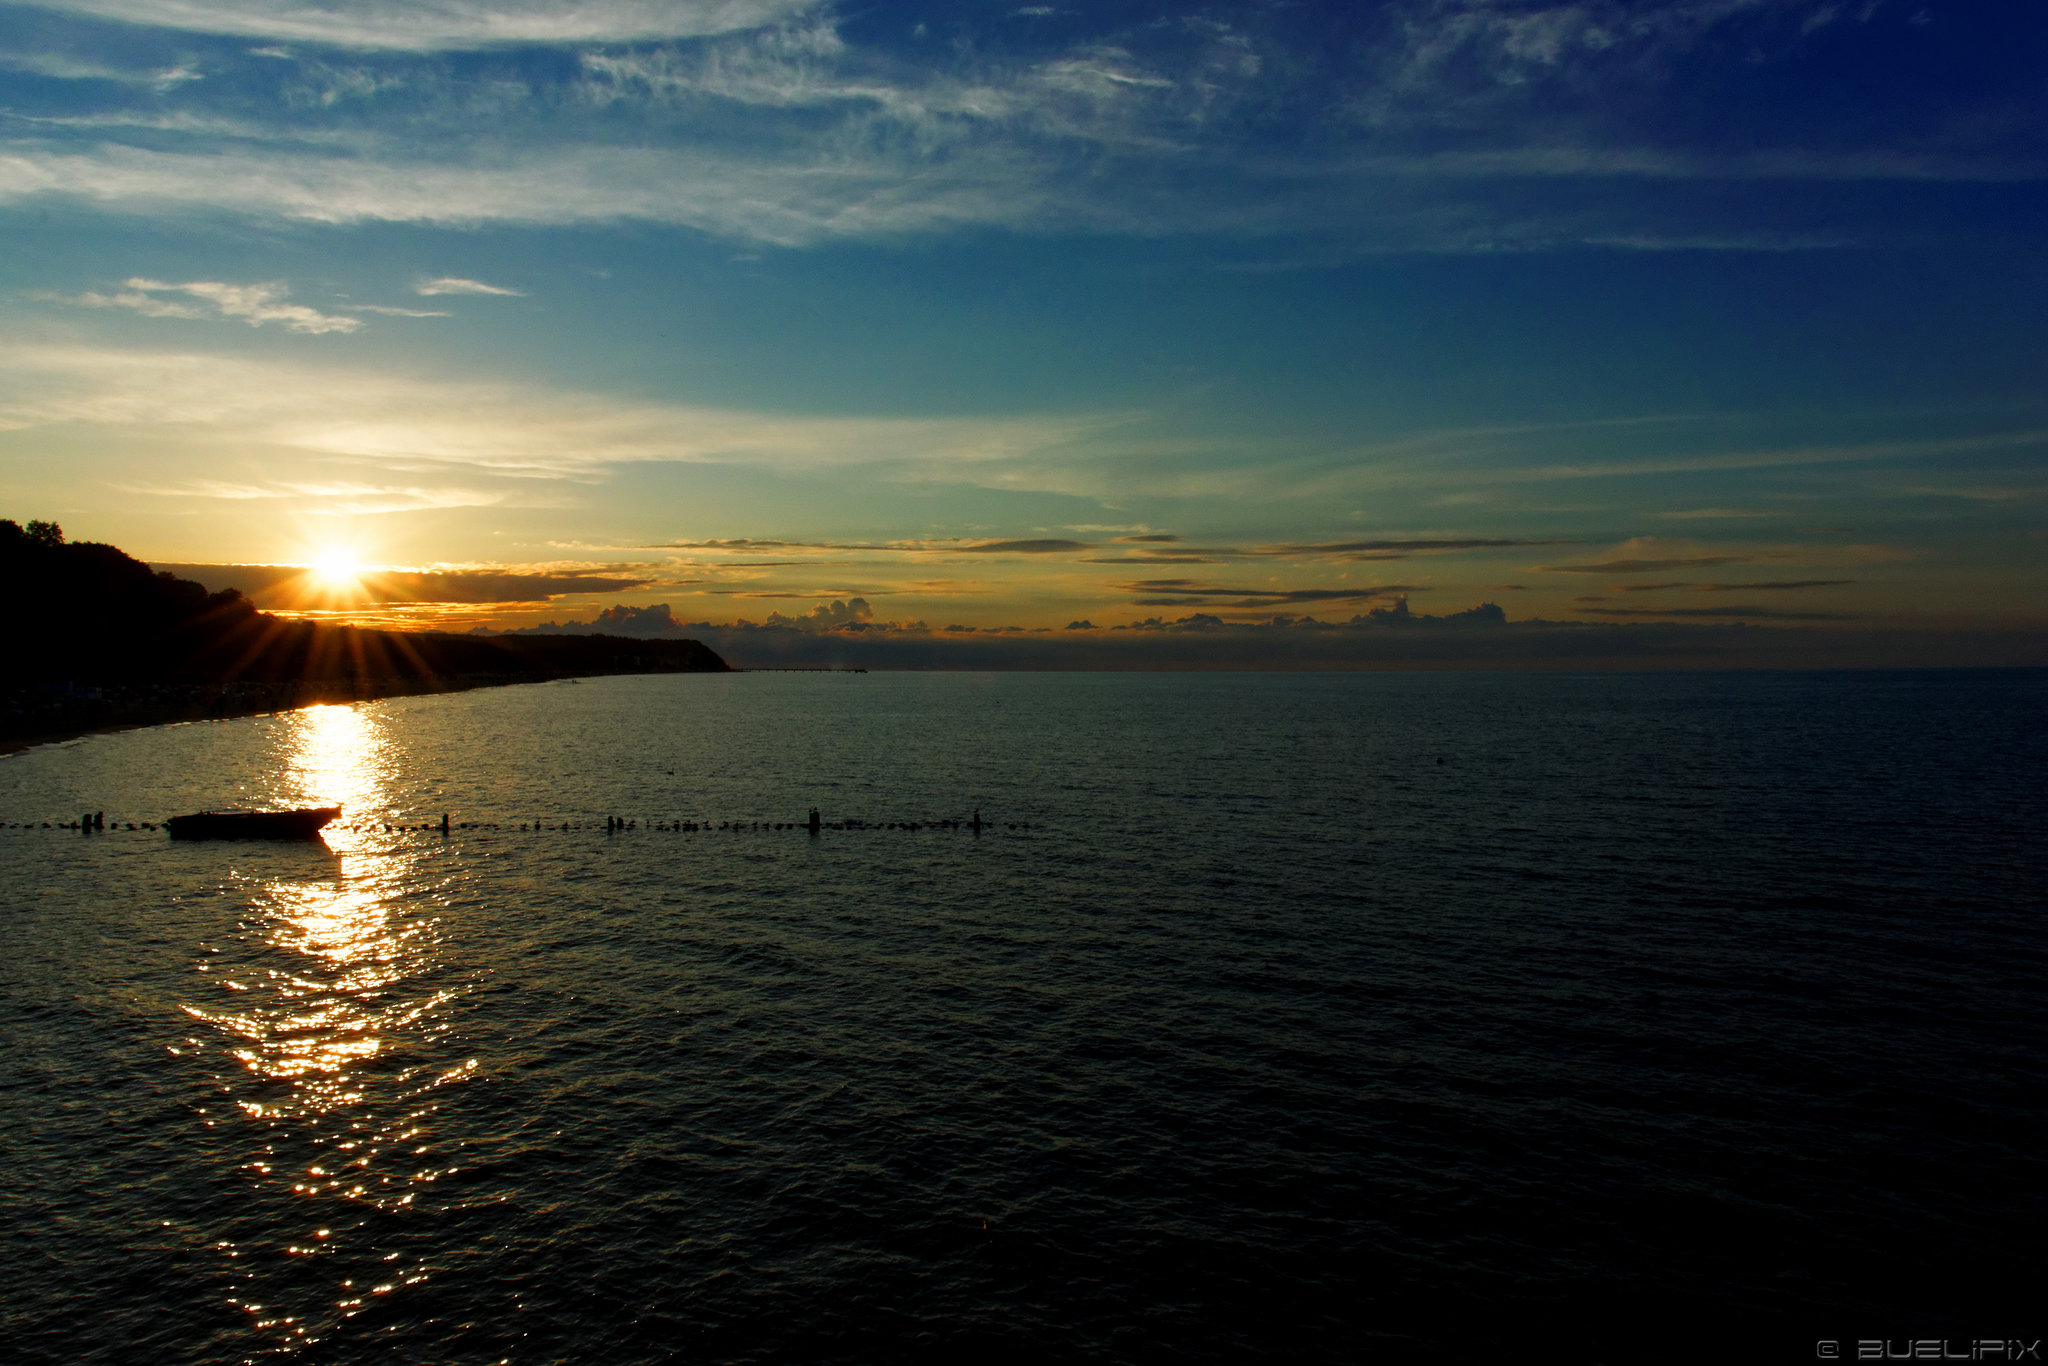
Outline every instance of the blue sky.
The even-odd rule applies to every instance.
[[[8,509],[168,564],[303,565],[336,546],[400,571],[339,606],[413,624],[518,624],[666,602],[686,621],[806,617],[859,597],[871,623],[1059,628],[1204,614],[1243,624],[1301,612],[1339,620],[1407,597],[1418,614],[1498,602],[1515,619],[2038,631],[2048,548],[2043,248],[2048,10],[2016,4],[1780,3],[989,6],[598,0],[583,5],[87,0],[0,8],[0,476]]]

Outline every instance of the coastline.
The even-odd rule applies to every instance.
[[[431,678],[400,678],[361,683],[308,682],[178,683],[119,685],[75,689],[40,709],[59,724],[27,730],[0,729],[0,757],[89,736],[162,726],[278,714],[313,706],[352,703],[632,673],[716,672],[712,670],[632,669],[512,676],[489,674]]]

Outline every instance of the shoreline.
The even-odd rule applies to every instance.
[[[312,683],[156,684],[119,685],[87,690],[48,709],[77,723],[30,731],[0,733],[0,759],[43,746],[100,735],[165,726],[281,714],[321,705],[348,705],[400,697],[423,696],[587,678],[714,670],[636,670],[518,676],[474,676],[432,679],[386,679],[362,687]],[[87,712],[99,715],[88,721]],[[184,694],[166,698],[168,692]]]

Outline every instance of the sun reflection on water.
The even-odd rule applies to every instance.
[[[322,706],[294,713],[272,791],[289,804],[343,806],[343,817],[325,832],[325,846],[222,851],[229,868],[221,890],[242,905],[239,919],[194,964],[208,988],[184,1010],[220,1033],[218,1082],[253,1129],[242,1160],[256,1223],[268,1236],[221,1248],[235,1269],[236,1304],[282,1348],[307,1346],[362,1309],[361,1260],[393,1261],[375,1250],[376,1220],[403,1212],[446,1171],[436,1167],[431,1121],[439,1088],[469,1076],[474,1064],[448,1056],[449,1004],[463,988],[450,974],[442,892],[427,864],[434,851],[380,832],[396,782],[396,750],[387,719],[368,706]],[[425,1280],[426,1268],[384,1265],[402,1286]]]
[[[350,827],[351,818],[367,817],[385,806],[392,766],[391,743],[384,731],[385,721],[363,706],[326,705],[306,708],[292,715],[295,727],[286,764],[287,800],[310,806],[341,805],[344,821],[326,833],[327,844],[337,850],[361,846]]]

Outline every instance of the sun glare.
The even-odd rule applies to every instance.
[[[353,553],[343,548],[330,548],[320,553],[313,562],[312,569],[314,577],[324,585],[340,587],[353,585],[359,577],[362,568]]]

